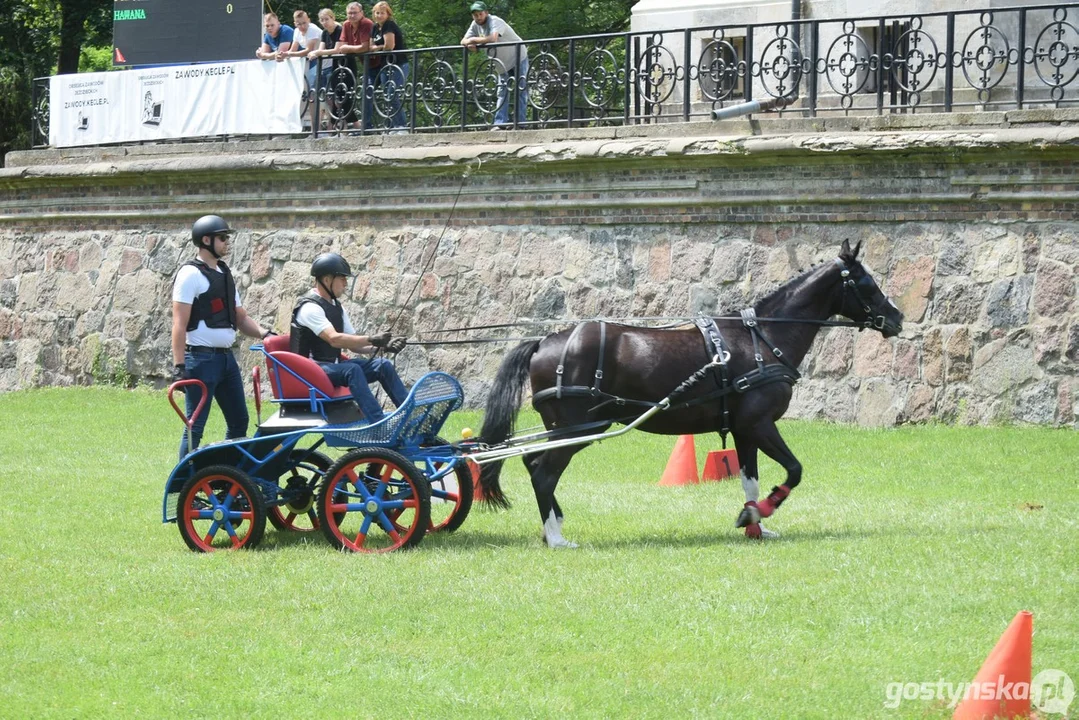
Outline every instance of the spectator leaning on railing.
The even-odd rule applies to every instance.
[[[276,13],[267,13],[264,17],[264,23],[265,31],[262,44],[256,51],[256,57],[263,60],[269,60],[280,59],[292,49],[294,29],[280,23]]]
[[[488,55],[499,61],[498,107],[495,114],[493,129],[497,130],[509,123],[509,77],[515,77],[517,86],[516,118],[518,123],[525,122],[528,102],[527,77],[529,66],[526,45],[520,44],[488,49]],[[522,40],[506,22],[498,17],[490,14],[484,2],[474,2],[470,7],[473,20],[460,43],[474,52],[478,50],[478,46],[491,43],[522,43]]]
[[[333,105],[336,115],[335,99],[334,95],[329,89],[330,79],[334,68],[346,65],[346,59],[342,56],[337,56],[330,59],[326,57],[336,52],[335,48],[341,41],[343,30],[343,26],[337,23],[334,12],[328,8],[323,8],[318,15],[319,22],[323,29],[318,48],[310,53],[310,57],[327,58],[321,60],[320,79],[320,86],[328,89],[325,95],[326,103]],[[322,108],[323,120],[325,117],[325,108]],[[325,121],[322,128],[325,129]]]
[[[360,2],[350,2],[346,9],[346,21],[343,25],[342,39],[335,49],[335,52],[346,54],[346,62],[355,77],[360,78],[356,67],[362,66],[362,62],[358,63],[355,56],[369,52],[371,34],[373,27],[373,22],[365,17]],[[351,127],[355,127],[355,120],[357,109],[357,105],[362,104],[364,108],[363,117],[363,127],[370,127],[370,103],[363,103],[358,96],[353,108]]]
[[[397,52],[383,58],[375,86],[381,89],[391,99],[384,111],[388,112],[392,128],[403,128],[405,124],[405,98],[403,90],[408,80],[410,67],[405,53]],[[375,23],[371,38],[371,48],[373,52],[390,51],[401,51],[406,49],[404,34],[393,19],[393,12],[387,2],[382,1],[375,4],[372,9],[372,15]]]
[[[309,57],[306,72],[307,87],[312,91],[316,88],[316,76],[318,61],[315,57],[311,57],[310,53],[319,48],[322,32],[311,24],[308,14],[303,10],[295,10],[294,15],[294,25],[293,48],[283,55],[279,55],[279,60],[283,60],[287,57]],[[314,116],[314,102],[309,102],[309,116],[304,129],[308,131]]]

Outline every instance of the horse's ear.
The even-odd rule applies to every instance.
[[[841,248],[840,253],[840,257],[847,258],[851,257],[851,249],[849,243],[849,239],[844,239]]]
[[[856,261],[862,246],[862,240],[859,240],[855,247],[853,251],[853,257]]]

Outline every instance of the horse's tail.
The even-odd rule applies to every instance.
[[[519,345],[506,356],[498,370],[487,402],[485,416],[480,439],[487,444],[494,445],[504,441],[513,433],[517,414],[521,404],[524,385],[528,378],[531,358],[539,347],[540,341],[534,340]],[[482,466],[479,482],[483,500],[487,504],[507,509],[511,505],[501,490],[499,479],[503,461],[497,461]]]

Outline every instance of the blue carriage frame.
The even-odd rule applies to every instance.
[[[413,462],[430,481],[437,481],[453,471],[463,456],[453,447],[438,440],[438,434],[450,413],[463,405],[463,390],[456,379],[444,372],[430,372],[420,378],[411,389],[406,399],[396,411],[375,423],[330,424],[280,433],[262,435],[206,445],[189,454],[176,465],[166,483],[162,509],[164,523],[176,522],[180,492],[184,484],[201,469],[218,464],[234,467],[246,473],[258,486],[269,504],[280,502],[278,479],[287,468],[299,463],[323,445],[341,448],[377,447],[394,450]],[[301,439],[318,436],[312,447],[299,448],[308,454],[293,460],[292,455]],[[309,385],[302,377],[293,373],[299,379]]]

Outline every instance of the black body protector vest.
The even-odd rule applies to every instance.
[[[290,327],[290,351],[305,357],[310,357],[320,363],[335,363],[339,361],[341,351],[324,340],[307,327],[299,324],[296,319],[300,310],[306,303],[316,303],[322,308],[334,329],[338,332],[343,332],[344,311],[339,302],[324,299],[313,290],[299,298],[294,307]]]
[[[200,260],[195,259],[184,264],[196,267],[209,282],[209,289],[196,297],[193,302],[189,321],[185,330],[192,331],[198,327],[200,321],[204,321],[208,328],[219,329],[226,328],[237,329],[235,303],[236,291],[233,277],[229,268],[224,262],[217,262],[221,272],[214,270]]]

